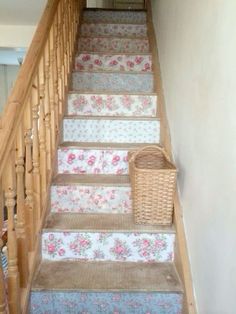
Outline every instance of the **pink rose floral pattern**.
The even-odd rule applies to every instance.
[[[82,53],[76,57],[75,70],[83,70],[87,71],[91,70],[112,71],[135,71],[148,72],[152,71],[152,64],[151,55],[129,55],[115,54],[117,55],[111,54],[88,54]]]
[[[131,191],[130,186],[92,186],[70,185],[65,186],[51,186],[51,212],[61,213],[65,212],[78,213],[112,213],[116,214],[121,213],[132,213],[131,196]]]
[[[103,261],[118,261],[141,262],[172,262],[174,257],[174,245],[175,235],[171,233],[139,233],[103,232],[50,232],[44,231],[42,238],[42,253],[44,259],[57,261],[67,259],[79,259]]]
[[[90,37],[97,36],[102,36],[123,37],[146,37],[147,35],[147,25],[145,24],[117,24],[100,23],[102,24],[96,23],[83,23],[81,27],[81,35]]]
[[[115,94],[111,95],[101,94],[82,94],[70,93],[68,96],[68,115],[81,115],[88,116],[86,115],[105,116],[146,116],[155,117],[157,113],[157,95],[123,95]]]
[[[80,52],[103,52],[107,53],[111,52],[124,53],[146,53],[150,52],[149,40],[147,39],[140,39],[118,38],[95,37],[94,37],[80,37],[78,45],[78,48]]]
[[[182,314],[182,307],[183,297],[182,293],[168,292],[164,293],[158,292],[88,292],[71,291],[67,292],[59,291],[53,291],[46,293],[43,291],[33,291],[31,294],[30,313],[45,314],[63,314],[67,313],[76,314],[93,314],[97,313],[108,314]]]
[[[114,23],[142,23],[146,23],[146,12],[142,11],[135,11],[137,12],[129,11],[117,11],[115,15],[113,11],[107,10],[100,10],[92,11],[88,10],[83,12],[83,20],[86,22],[101,22],[105,23],[105,22],[109,23],[113,22]]]
[[[147,121],[143,120],[126,120],[110,119],[112,120],[104,119],[73,119],[65,118],[63,121],[63,140],[67,142],[71,142],[110,143],[159,143],[160,137],[160,122],[157,120],[151,120]]]
[[[106,91],[121,92],[121,93],[126,92],[151,93],[153,92],[153,73],[140,72],[134,76],[132,73],[124,72],[85,72],[81,71],[79,72],[73,72],[72,77],[72,86],[73,90],[85,91],[94,92],[102,92]]]
[[[58,150],[58,173],[77,174],[105,174],[128,175],[128,150],[119,150],[87,149],[67,148],[63,148]]]

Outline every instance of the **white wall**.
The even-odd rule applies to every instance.
[[[36,26],[28,25],[0,25],[0,47],[29,47],[35,31],[36,30]]]
[[[19,66],[11,65],[0,65],[0,115],[2,111],[7,100],[9,94],[13,86],[17,75],[19,70]]]
[[[200,0],[196,1],[182,0],[152,0],[154,20],[159,47],[160,59],[168,117],[171,131],[173,151],[179,171],[179,184],[181,200],[184,212],[184,219],[198,309],[199,314],[236,314],[236,172],[236,37],[235,33],[236,25],[236,0]]]

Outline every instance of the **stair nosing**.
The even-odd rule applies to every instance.
[[[139,25],[143,26],[142,25],[146,26],[146,29],[147,27],[148,29],[147,24],[146,22],[140,23],[132,22],[134,23],[130,22],[102,22],[98,21],[92,22],[94,21],[89,21],[83,20],[82,24],[81,25],[81,26],[85,24],[101,24],[108,25],[106,24],[111,25]]]
[[[82,35],[79,38],[79,40],[85,38],[89,38],[93,39],[97,38],[102,39],[100,38],[111,39],[119,39],[136,40],[145,40],[149,42],[149,37],[147,36],[103,36],[105,35],[101,36],[96,35],[92,36],[88,36]]]
[[[108,143],[88,142],[71,142],[65,141],[61,143],[60,143],[58,147],[58,149],[69,148],[67,147],[74,148],[85,148],[102,150],[103,149],[125,150],[133,150],[138,149],[145,146],[152,146],[155,144],[149,143]],[[158,144],[154,145],[157,146],[161,146]]]
[[[84,11],[116,11],[120,12],[118,11],[125,12],[145,12],[146,14],[147,10],[145,9],[133,9],[131,10],[127,9],[123,9],[107,8],[85,8]]]
[[[87,186],[105,186],[126,187],[130,187],[130,180],[128,175],[104,175],[82,174],[56,174],[53,179],[52,182],[51,186],[68,186],[72,185]],[[65,178],[64,180],[63,182],[63,178]]]
[[[79,55],[84,54],[105,55],[112,55],[110,56],[116,55],[133,56],[139,55],[150,56],[152,57],[152,53],[150,52],[148,52],[144,53],[146,52],[137,53],[133,52],[125,53],[114,52],[114,51],[110,53],[103,52],[99,52],[93,51],[92,52],[86,51],[81,51],[77,53],[75,57],[76,59]]]
[[[132,117],[126,116],[93,116],[89,115],[85,116],[79,115],[65,115],[63,119],[64,120],[68,119],[81,120],[117,120],[136,121],[155,121],[159,122],[160,120],[161,119],[157,117],[153,117],[131,116]]]
[[[140,75],[138,74],[144,75],[148,75],[153,76],[154,74],[154,72],[152,71],[147,72],[143,71],[131,71],[109,70],[79,70],[73,69],[72,71],[72,75],[74,73],[94,73],[105,74],[110,73],[117,74],[134,75]]]
[[[83,94],[90,95],[88,94],[99,95],[107,95],[122,96],[124,95],[129,96],[154,96],[158,97],[158,94],[156,92],[150,93],[152,92],[124,92],[126,93],[122,92],[102,91],[97,91],[97,92],[85,90],[70,90],[69,92],[68,90],[68,94]]]

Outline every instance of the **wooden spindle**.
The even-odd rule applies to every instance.
[[[58,80],[58,84],[59,104],[59,115],[62,116],[63,112],[64,92],[63,70],[63,53],[62,34],[62,15],[61,10],[62,12],[62,6],[60,1],[58,8],[57,14],[58,26],[58,39],[57,58],[57,64]]]
[[[25,171],[24,167],[25,163],[24,159],[25,155],[24,137],[23,130],[23,124],[21,123],[18,130],[16,146],[16,163],[17,185],[17,223],[16,227],[17,233],[18,260],[19,271],[20,275],[20,286],[25,288],[27,285],[29,272],[28,257],[28,241],[26,233],[25,208],[25,192],[24,171]]]
[[[27,230],[29,247],[29,251],[33,251],[35,243],[35,220],[34,201],[34,196],[33,177],[33,173],[32,150],[32,116],[31,105],[30,101],[28,101],[26,110],[25,115],[25,123],[24,121],[25,129],[25,142],[26,154],[25,159],[26,157],[25,168],[25,179],[26,195],[25,204],[26,208],[25,212],[26,214]]]
[[[53,25],[52,27],[49,36],[49,46],[48,44],[49,54],[49,100],[50,104],[51,120],[50,127],[51,125],[51,135],[52,151],[53,157],[56,147],[57,127],[56,121],[55,102],[54,80],[54,60],[55,62],[54,55],[54,38]]]
[[[41,213],[42,215],[41,208],[41,192],[40,171],[39,149],[39,134],[38,130],[39,124],[39,86],[38,77],[36,77],[34,81],[34,83],[32,87],[32,96],[31,100],[33,125],[33,154],[32,158],[33,168],[33,180],[34,196],[34,200],[36,225],[37,227],[40,225]]]
[[[7,209],[8,219],[8,229],[7,227],[8,235],[8,276],[7,280],[8,284],[8,297],[9,311],[13,314],[20,313],[20,297],[19,274],[18,270],[17,249],[17,240],[15,228],[14,215],[14,211],[16,203],[15,198],[16,194],[15,183],[15,165],[13,151],[11,151],[7,162],[4,174],[4,181],[5,201],[5,205]]]
[[[59,130],[59,100],[58,81],[57,61],[58,37],[58,25],[57,14],[55,17],[53,26],[52,31],[52,40],[50,41],[51,45],[51,52],[53,55],[53,77],[54,97],[54,104],[55,122],[55,130],[56,136],[55,143],[58,136]]]
[[[47,162],[47,169],[49,173],[51,173],[52,165],[51,166],[52,156],[52,146],[51,125],[51,118],[50,97],[50,85],[49,80],[50,72],[49,74],[50,68],[49,70],[50,65],[49,48],[49,39],[46,44],[44,53],[45,59],[44,65],[45,81],[45,96],[44,107],[45,117],[46,137],[46,142]]]
[[[45,114],[44,108],[45,94],[45,86],[44,65],[44,59],[43,56],[40,62],[38,74],[39,94],[39,136],[40,164],[41,186],[41,198],[42,204],[44,204],[47,188],[47,163],[46,142],[46,135]]]

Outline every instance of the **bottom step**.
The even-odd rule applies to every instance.
[[[68,261],[66,262],[43,262],[40,266],[33,283],[31,294],[31,300],[30,313],[72,313],[95,314],[99,313],[110,314],[150,313],[161,314],[180,314],[182,310],[182,288],[177,273],[172,263],[151,263],[145,264],[141,263],[111,262],[82,262]]]

